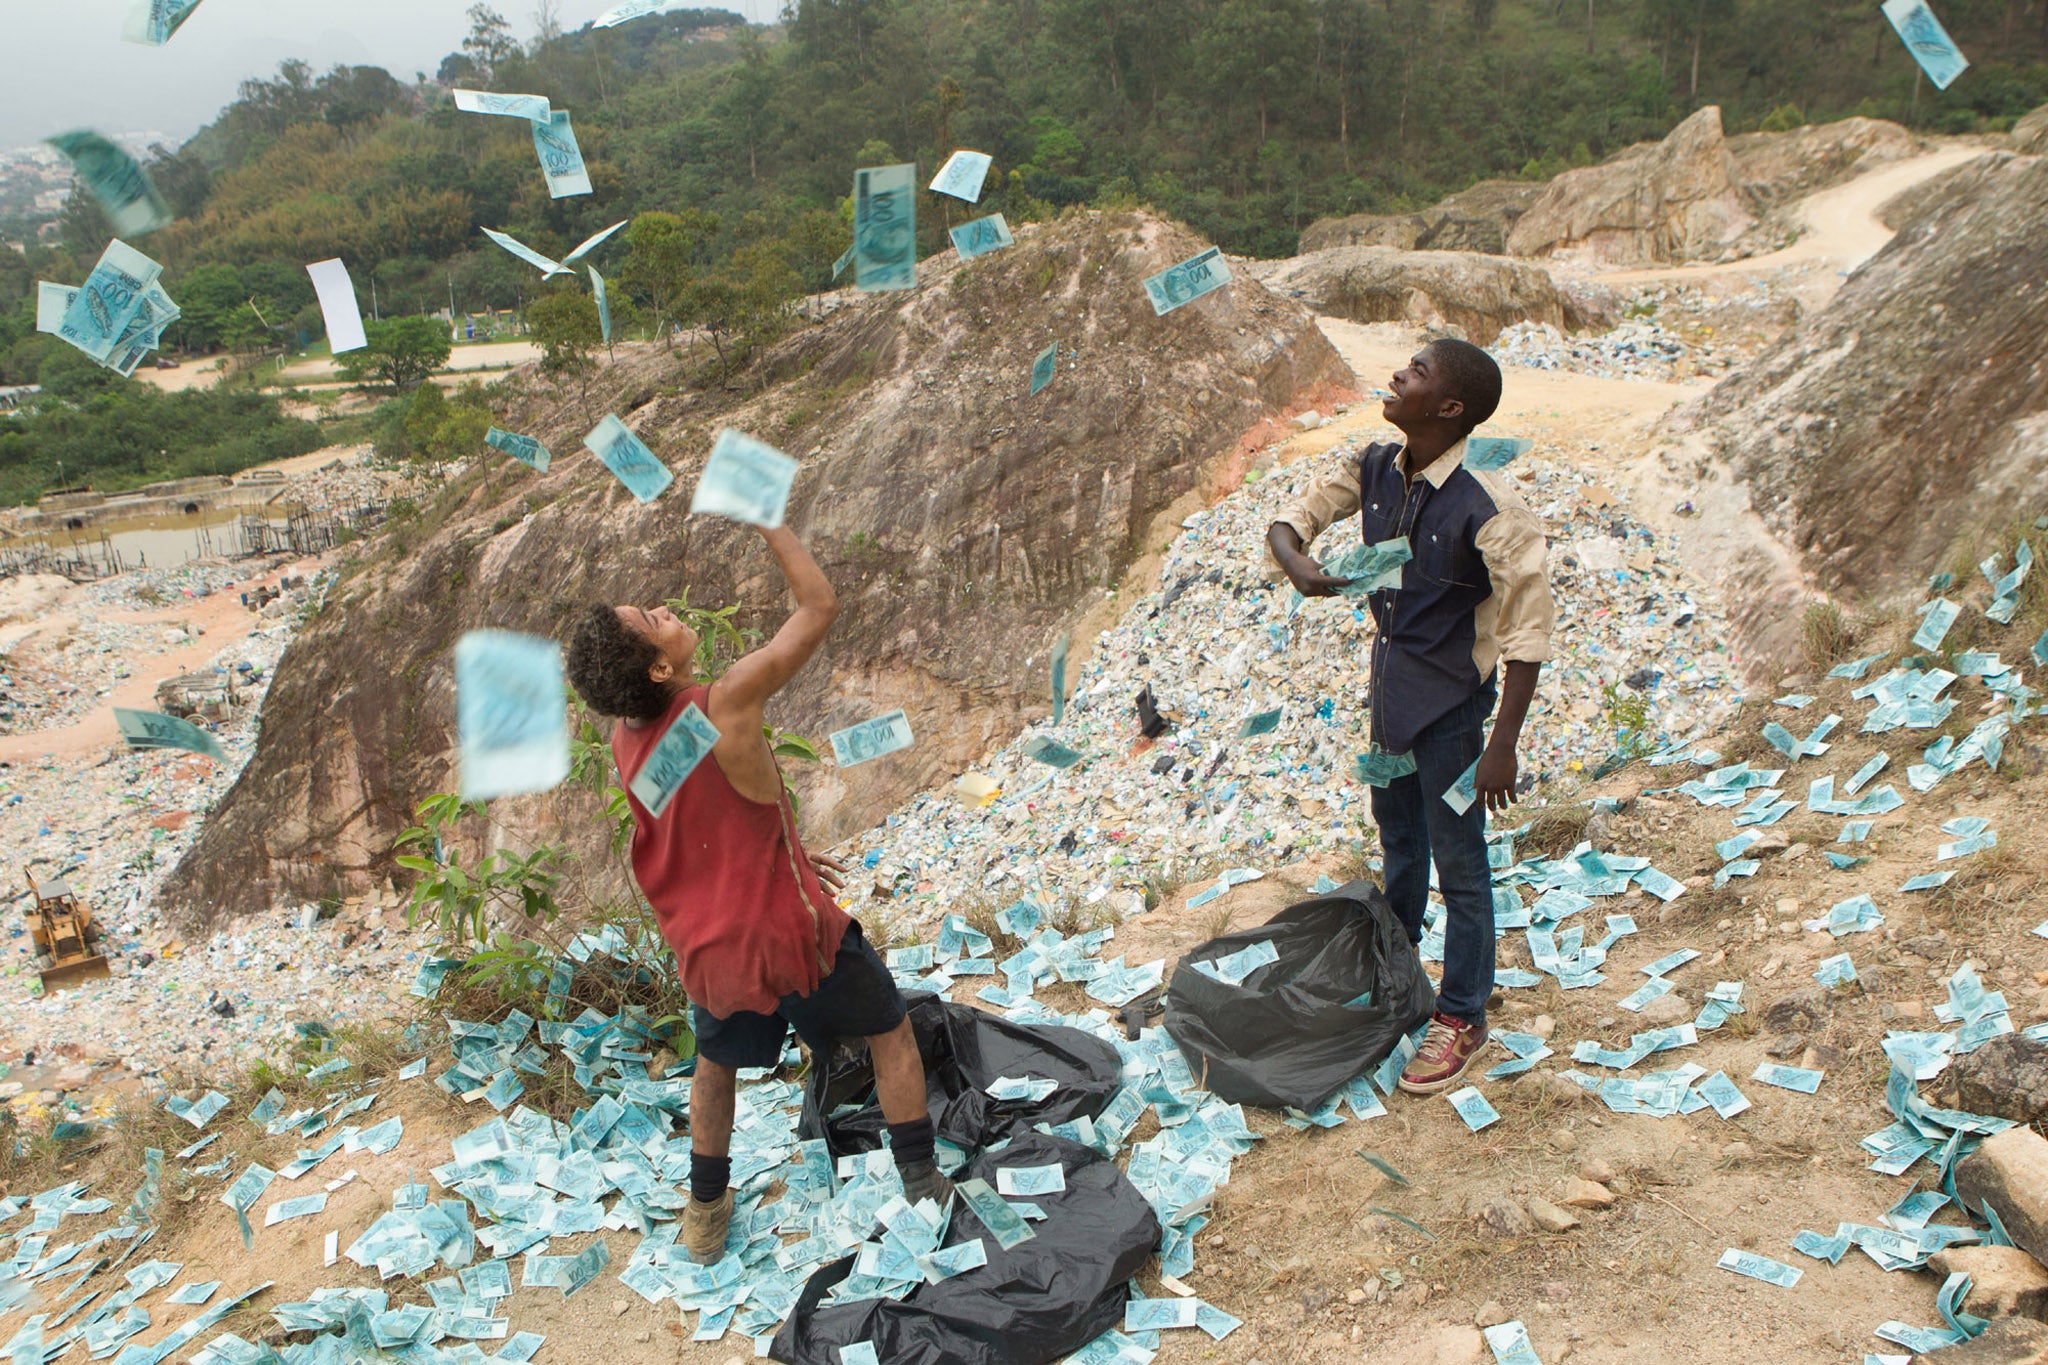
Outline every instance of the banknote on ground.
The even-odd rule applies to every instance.
[[[476,801],[551,790],[569,774],[570,756],[562,648],[552,640],[499,629],[467,632],[455,646],[459,766],[462,797]]]
[[[673,473],[653,455],[651,450],[614,415],[609,415],[586,436],[584,444],[617,476],[639,502],[646,503],[655,500],[673,482]]]
[[[520,118],[530,122],[547,121],[552,117],[553,111],[549,100],[544,96],[488,92],[456,89],[451,92],[456,108],[462,112]]]
[[[980,256],[1013,245],[1015,240],[1002,214],[995,214],[950,228],[949,235],[958,255],[964,260]]]
[[[979,200],[992,159],[988,154],[970,150],[959,150],[952,153],[928,187],[932,191],[973,203]]]
[[[118,236],[141,236],[169,224],[175,216],[134,157],[98,133],[83,129],[50,137],[47,142],[70,159],[78,177],[99,204]]]
[[[1970,65],[1924,0],[1886,0],[1881,8],[1910,53],[1937,89],[1946,90]]]
[[[550,469],[551,455],[547,448],[535,438],[505,431],[492,426],[485,437],[487,444],[543,473]]]
[[[691,512],[722,516],[768,530],[782,526],[789,493],[799,466],[797,461],[763,442],[728,427],[721,432],[701,476],[692,501]]]
[[[531,124],[534,144],[552,198],[556,199],[591,194],[592,186],[568,111],[555,109],[546,121],[535,119]]]
[[[905,711],[898,710],[834,733],[829,736],[836,764],[842,768],[858,765],[910,747],[914,741]]]
[[[1035,357],[1032,368],[1029,392],[1031,396],[1035,396],[1046,388],[1053,380],[1057,372],[1058,342],[1051,343]]]
[[[854,193],[854,239],[857,288],[863,292],[909,289],[916,285],[915,168],[913,163],[856,170]]]
[[[1156,314],[1163,315],[1230,283],[1232,276],[1219,248],[1212,248],[1144,280],[1144,287]]]
[[[123,40],[132,43],[162,47],[193,14],[202,0],[129,0],[129,12],[123,32]]]
[[[332,353],[336,355],[366,347],[368,343],[359,303],[346,264],[338,258],[310,264],[307,269],[314,285],[325,323]]]
[[[721,734],[693,701],[675,720],[649,754],[629,786],[631,793],[657,819],[665,810],[686,779],[709,754]]]
[[[167,748],[198,754],[226,763],[228,755],[211,735],[188,721],[166,715],[116,707],[113,713],[122,736],[132,748]]]

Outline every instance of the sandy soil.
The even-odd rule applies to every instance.
[[[1799,206],[1798,217],[1805,230],[1799,241],[1778,251],[1730,263],[1602,272],[1594,277],[1615,286],[1661,282],[1703,284],[1716,281],[1747,281],[1770,275],[1787,276],[1792,291],[1809,310],[1823,305],[1839,288],[1846,275],[1889,242],[1894,233],[1879,220],[1879,210],[1898,194],[1989,152],[1980,146],[1947,146],[1897,163],[1810,196]]]
[[[541,349],[529,342],[506,342],[456,347],[445,370],[457,372],[504,368],[531,362],[540,359]],[[313,381],[336,378],[340,372],[333,358],[324,357],[302,361],[286,366],[279,377],[285,381]]]
[[[0,737],[0,762],[19,762],[46,758],[74,760],[121,742],[112,708],[153,710],[156,685],[169,678],[209,666],[221,650],[252,635],[260,618],[240,603],[239,593],[273,585],[282,577],[310,575],[323,567],[323,560],[308,559],[248,580],[235,590],[145,613],[96,608],[94,613],[103,619],[143,625],[183,626],[203,633],[190,644],[129,661],[137,672],[118,686],[96,709],[72,725]],[[77,616],[62,602],[38,624],[38,630],[14,647],[26,653],[57,645],[76,622]]]
[[[2038,745],[2014,738],[1998,775],[1972,768],[1876,823],[1866,868],[1836,874],[1812,850],[1834,839],[1840,819],[1796,812],[1778,828],[1800,850],[1768,859],[1756,878],[1725,891],[1697,890],[1664,907],[1638,893],[1601,909],[1634,913],[1642,931],[1615,948],[1606,985],[1587,991],[1516,991],[1500,1022],[1523,1029],[1547,1014],[1563,1047],[1583,1037],[1619,1044],[1641,1023],[1614,1004],[1639,982],[1635,968],[1682,946],[1704,954],[1673,977],[1693,1001],[1717,980],[1745,980],[1747,1012],[1681,1057],[1734,1076],[1755,1107],[1733,1119],[1619,1117],[1537,1073],[1486,1087],[1503,1120],[1475,1136],[1442,1100],[1395,1097],[1385,1118],[1296,1134],[1267,1111],[1247,1115],[1267,1140],[1234,1167],[1187,1283],[1247,1322],[1223,1344],[1193,1332],[1165,1333],[1161,1363],[1476,1365],[1488,1358],[1472,1321],[1521,1318],[1545,1364],[1658,1365],[1713,1354],[1737,1361],[1838,1362],[1884,1347],[1867,1333],[1883,1319],[1935,1322],[1931,1276],[1882,1273],[1857,1253],[1833,1268],[1788,1250],[1795,1231],[1876,1219],[1908,1186],[1867,1172],[1858,1139],[1884,1124],[1882,1034],[1890,1020],[1925,1020],[1954,967],[1974,954],[2025,1025],[2048,1011],[2048,943],[2025,934],[2040,915],[2042,837],[2027,818],[2048,794]],[[488,1116],[444,1099],[423,1080],[393,1085],[370,1118],[405,1114],[404,1144],[387,1158],[335,1156],[296,1189],[272,1188],[264,1202],[305,1192],[353,1167],[359,1174],[321,1216],[258,1232],[255,1252],[245,1251],[211,1181],[178,1208],[153,1254],[189,1263],[184,1279],[224,1277],[227,1293],[274,1278],[270,1302],[302,1297],[316,1285],[374,1283],[349,1263],[321,1269],[320,1239],[335,1228],[344,1246],[375,1218],[406,1174],[445,1160],[447,1138]],[[1705,387],[1604,380],[1567,373],[1511,370],[1498,429],[1539,440],[1548,456],[1612,470],[1622,500],[1655,418]],[[648,1306],[615,1282],[635,1239],[610,1233],[613,1270],[572,1300],[553,1290],[518,1290],[508,1305],[514,1328],[549,1333],[541,1365],[585,1354],[732,1365],[752,1355],[744,1339],[694,1344],[673,1308]],[[1849,268],[1883,244],[1871,214],[1904,186],[1967,158],[1960,150],[1922,157],[1815,198],[1816,234],[1790,257],[1653,277],[1815,265]],[[1935,822],[1956,814],[1985,815],[2005,838],[1941,896],[1881,896],[1886,928],[1840,944],[1797,923],[1857,890],[1887,887],[1932,864]],[[1615,824],[1616,846],[1685,878],[1712,872],[1728,813],[1640,794],[1665,772],[1636,767],[1594,789],[1638,800]],[[1793,1095],[1747,1080],[1763,1055],[1764,1013],[1779,996],[1809,987],[1816,962],[1846,947],[1854,952],[1863,984],[1836,993],[1801,1062],[1828,1072],[1820,1096]],[[1211,909],[1188,910],[1184,892],[1120,929],[1116,947],[1133,961],[1179,953],[1227,927],[1264,920],[1331,867],[1309,862],[1242,888]],[[1497,1199],[1519,1202],[1579,1173],[1606,1174],[1615,1199],[1566,1232],[1482,1240],[1472,1215]],[[1417,341],[1407,328],[1323,324],[1366,387],[1380,386]],[[1740,1279],[1714,1267],[1725,1247],[1751,1248],[1805,1270],[1792,1292]],[[1904,752],[1901,736],[1862,736],[1850,724],[1815,771],[1847,772],[1881,748]],[[1281,452],[1292,459],[1379,426],[1369,402]],[[286,1139],[251,1141],[247,1124],[227,1114],[242,1161],[286,1158]],[[1863,714],[1840,682],[1820,682],[1815,713]],[[260,1310],[222,1325],[254,1338],[275,1326]],[[1410,1180],[1400,1187],[1355,1154],[1378,1151]],[[149,1342],[188,1316],[153,1304]],[[1529,966],[1519,934],[1509,936],[1502,963]],[[119,1205],[133,1173],[107,1185]],[[581,1236],[549,1247],[559,1255],[587,1244]],[[420,1301],[418,1289],[392,1282],[403,1301]],[[231,619],[230,601],[202,604]]]

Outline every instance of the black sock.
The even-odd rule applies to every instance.
[[[692,1197],[702,1204],[717,1201],[729,1187],[731,1172],[730,1156],[714,1157],[693,1150],[691,1155],[690,1184]]]
[[[935,1129],[929,1116],[907,1123],[888,1125],[893,1156],[899,1171],[908,1164],[933,1161],[935,1149]]]

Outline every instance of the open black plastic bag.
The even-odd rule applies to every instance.
[[[908,992],[909,1014],[925,1069],[930,1111],[939,1137],[971,1151],[1012,1131],[1043,1123],[1054,1126],[1101,1113],[1121,1085],[1121,1059],[1113,1046],[1083,1031],[1056,1025],[1023,1025],[922,992]],[[864,1047],[813,1060],[798,1131],[805,1140],[824,1138],[834,1157],[881,1148],[886,1125],[877,1100],[871,1061]],[[986,1086],[1004,1076],[1052,1079],[1059,1084],[1043,1101],[1000,1101],[987,1094]]]
[[[954,1199],[944,1246],[980,1236],[990,1259],[987,1265],[932,1284],[920,1284],[904,1300],[869,1300],[820,1308],[820,1301],[852,1268],[851,1256],[817,1271],[772,1344],[770,1358],[791,1365],[839,1365],[841,1346],[868,1341],[886,1365],[1039,1365],[1065,1357],[1122,1320],[1130,1280],[1143,1266],[1158,1244],[1161,1228],[1150,1205],[1114,1163],[1078,1143],[1023,1130],[1000,1153],[979,1155],[955,1178],[979,1178],[995,1186],[997,1167],[1062,1165],[1066,1191],[1032,1198],[1048,1216],[1030,1225],[1036,1236],[1008,1250],[1001,1248],[962,1199]]]
[[[1435,1007],[1435,993],[1416,951],[1378,886],[1360,879],[1319,898],[1297,903],[1262,925],[1228,933],[1192,949],[1179,962],[1167,986],[1165,1027],[1186,1056],[1199,1084],[1228,1101],[1311,1110],[1346,1083],[1382,1061]],[[1270,939],[1280,956],[1234,987],[1195,970],[1192,963],[1226,956]]]

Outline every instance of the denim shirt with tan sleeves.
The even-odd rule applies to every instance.
[[[1541,663],[1550,659],[1555,607],[1546,572],[1546,541],[1538,519],[1499,473],[1465,469],[1462,442],[1429,465],[1410,485],[1403,445],[1373,443],[1314,486],[1280,521],[1294,529],[1306,549],[1327,527],[1357,513],[1366,545],[1406,536],[1413,555],[1397,588],[1372,592],[1367,599],[1376,627],[1369,684],[1372,742],[1388,752],[1406,752],[1424,729],[1488,685],[1502,661]]]

